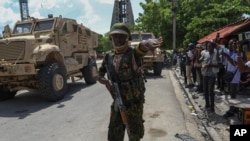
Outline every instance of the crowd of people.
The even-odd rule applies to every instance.
[[[152,51],[161,46],[163,42],[162,38],[145,40],[141,41],[137,47],[131,48],[128,43],[131,38],[130,30],[125,23],[115,23],[110,30],[110,39],[112,43],[114,51],[104,56],[103,61],[99,70],[99,74],[95,77],[100,83],[105,85],[109,91],[113,99],[111,106],[111,110],[108,136],[108,140],[113,141],[120,141],[124,139],[125,131],[126,130],[130,141],[138,141],[142,139],[144,135],[144,121],[143,116],[144,94],[146,90],[144,76],[143,78],[142,64],[141,64],[143,56],[150,50]],[[242,49],[241,45],[235,38],[228,41],[225,39],[221,39],[217,41],[208,41],[202,44],[189,43],[182,51],[174,51],[172,57],[171,55],[173,65],[179,62],[181,75],[184,77],[185,88],[192,88],[197,87],[197,92],[204,93],[205,101],[205,108],[211,112],[215,112],[215,108],[214,99],[215,95],[214,90],[216,86],[220,90],[221,94],[228,94],[232,99],[236,99],[240,84],[250,84],[250,61],[246,59],[245,53]],[[235,107],[231,107],[225,114],[226,117],[233,116],[236,109]],[[106,79],[105,74],[109,74]],[[246,79],[242,79],[244,75]]]
[[[204,93],[205,101],[205,108],[211,112],[215,112],[214,106],[215,88],[219,90],[222,95],[224,94],[229,95],[231,99],[237,99],[237,93],[240,89],[242,85],[250,85],[250,60],[247,60],[246,55],[243,49],[243,43],[238,41],[235,37],[229,40],[222,38],[216,41],[207,41],[201,44],[190,43],[183,49],[178,52],[178,60],[180,67],[180,73],[184,78],[185,88],[192,88],[197,87],[196,91],[199,93]],[[227,117],[233,116],[236,111],[237,113],[237,108],[231,106],[224,116]]]

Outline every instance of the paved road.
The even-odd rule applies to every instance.
[[[7,141],[91,141],[102,141],[106,140],[108,122],[109,120],[109,108],[112,100],[104,86],[98,83],[90,86],[86,85],[84,81],[82,80],[69,86],[68,93],[64,100],[55,103],[47,102],[39,97],[40,96],[33,92],[22,91],[13,99],[8,101],[0,102],[0,140]],[[151,74],[146,75],[148,81],[146,84],[147,90],[145,95],[146,99],[144,112],[145,124],[145,135],[142,141],[181,141],[174,136],[177,133],[190,136],[199,141],[205,140],[199,131],[195,120],[186,104],[183,96],[183,92],[180,87],[172,72],[168,70],[163,70],[162,76],[156,77]],[[125,140],[127,141],[127,136]]]

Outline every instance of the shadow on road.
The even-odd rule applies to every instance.
[[[159,75],[154,75],[154,73],[152,72],[145,72],[145,78],[148,79],[154,79],[163,78],[165,76]]]
[[[61,100],[57,102],[51,102],[47,101],[40,96],[38,92],[21,91],[12,99],[0,102],[0,117],[17,117],[20,119],[26,118],[27,116],[31,115],[31,114],[46,108],[56,104],[58,105],[57,108],[62,108],[66,105],[63,104],[64,102],[72,99],[74,94],[82,89],[92,85],[88,85],[82,82],[76,82],[74,83],[68,83],[68,87],[67,92],[64,98],[64,99]]]

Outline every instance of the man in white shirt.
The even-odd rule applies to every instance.
[[[231,99],[236,99],[236,95],[238,90],[238,85],[239,87],[241,73],[237,66],[238,56],[237,54],[238,42],[236,39],[231,39],[229,42],[229,50],[227,51],[223,51],[222,50],[221,55],[226,58],[227,62],[225,67],[227,72],[228,71],[234,73],[234,75],[233,79],[229,82],[227,82],[228,84],[228,91],[231,97]],[[224,115],[224,117],[227,117],[234,116],[234,113],[236,113],[238,109],[232,106],[230,106],[230,108]]]
[[[205,99],[205,107],[208,111],[208,108],[211,112],[215,112],[214,105],[214,99],[215,95],[214,90],[216,78],[217,74],[219,70],[219,66],[218,64],[219,60],[219,56],[218,51],[215,51],[216,44],[212,42],[208,42],[207,45],[207,50],[203,55],[202,69],[203,81],[203,87]]]
[[[228,83],[228,91],[232,99],[234,99],[236,98],[236,94],[238,89],[238,87],[240,80],[240,76],[241,74],[237,66],[237,51],[236,51],[238,46],[237,45],[237,40],[235,39],[231,39],[229,42],[229,49],[226,51],[221,52],[221,55],[227,59],[225,67],[226,71],[233,72],[234,74],[234,75],[233,79],[229,82]]]

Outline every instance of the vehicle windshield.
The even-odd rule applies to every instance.
[[[19,23],[21,24],[16,24],[16,25],[13,31],[13,34],[16,34],[29,33],[31,32],[32,24],[33,23]]]
[[[141,37],[142,35],[142,40],[146,40],[152,38],[153,38],[151,34],[142,34]]]
[[[152,34],[140,34],[142,35],[137,34],[133,34],[131,35],[132,37],[132,41],[136,41],[145,40],[152,38],[153,38]],[[141,37],[140,38],[140,36],[141,36]]]
[[[140,41],[140,39],[139,34],[132,34],[131,37],[132,37],[132,41]]]
[[[45,21],[40,21],[36,23],[34,31],[35,31],[50,30],[52,27],[54,23],[54,20],[49,20]]]

